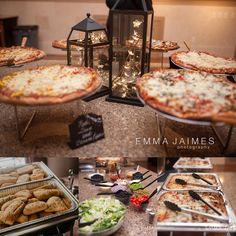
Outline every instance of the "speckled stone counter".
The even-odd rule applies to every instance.
[[[166,126],[164,135],[168,141],[166,153],[163,143],[158,142],[159,138],[155,112],[147,107],[140,107],[114,103],[106,102],[104,97],[88,102],[79,100],[70,103],[52,106],[30,107],[18,107],[21,127],[23,127],[30,116],[31,112],[36,110],[37,114],[31,125],[27,134],[22,142],[18,141],[15,125],[14,106],[0,103],[0,108],[1,112],[0,119],[0,156],[64,157],[85,157],[108,156],[127,156],[139,160],[154,156],[219,156],[221,152],[220,145],[215,135],[210,127],[202,126],[189,125],[169,120],[162,117],[160,119],[162,128],[165,121]],[[102,115],[105,133],[105,138],[94,143],[73,150],[66,144],[69,140],[69,132],[68,125],[79,115],[91,112]],[[185,143],[189,137],[199,138],[203,137],[207,139],[214,137],[214,145],[209,145],[209,149],[190,149],[185,147],[181,149],[173,143],[176,137],[179,142],[182,137]],[[65,61],[61,60],[57,61],[44,59],[39,61],[27,64],[19,68],[0,67],[0,76],[16,71],[41,65],[57,64],[55,63],[65,64]],[[234,127],[227,154],[231,154],[236,151],[236,131]],[[227,127],[219,127],[222,135],[226,138]]]
[[[117,236],[135,236],[139,235],[152,236],[156,236],[156,228],[154,225],[148,223],[148,221],[147,214],[143,212],[140,212],[132,208],[132,206],[128,206],[126,215],[125,220],[121,228],[114,234],[112,235]],[[82,179],[88,175],[88,173],[79,173],[79,187],[80,191],[79,200],[83,201],[90,198],[96,197],[96,195],[99,191],[99,188],[93,185],[91,185],[89,181]],[[154,211],[156,211],[155,198],[154,196],[150,201],[148,208],[150,208]],[[152,172],[151,171],[152,177],[144,181],[143,182],[144,185],[148,183],[149,183],[156,178],[156,173]],[[154,183],[149,187],[146,189],[151,193],[157,186],[158,185]],[[141,168],[140,169],[141,172],[145,172],[146,170],[147,169]],[[128,170],[127,167],[126,170]]]

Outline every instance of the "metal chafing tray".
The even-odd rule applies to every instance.
[[[60,224],[64,223],[78,219],[78,201],[73,195],[57,178],[54,178],[49,180],[43,180],[33,183],[29,183],[19,186],[9,187],[5,189],[0,190],[0,197],[3,197],[7,195],[16,193],[18,191],[26,189],[33,189],[47,184],[51,184],[62,192],[71,202],[71,208],[63,212],[44,217],[28,222],[15,225],[0,229],[0,235],[8,236],[10,235],[15,236],[27,234],[32,234],[50,227],[57,226]]]
[[[185,172],[183,173],[170,173],[165,181],[163,185],[163,189],[166,190],[176,191],[183,190],[197,190],[206,191],[210,189],[211,190],[209,186],[209,188],[201,187],[191,187],[191,185],[186,185],[189,186],[183,189],[179,188],[180,189],[171,189],[167,187],[168,184],[173,176],[179,176],[180,179],[181,177],[181,175],[187,175],[191,176],[192,172],[191,173]],[[222,185],[218,176],[216,173],[203,173],[193,172],[203,177],[204,179],[204,175],[210,175],[214,177],[216,181],[217,189],[215,190],[220,190],[222,189]],[[201,180],[196,182],[198,183],[206,185],[208,184]],[[193,183],[192,180],[191,183]]]
[[[194,190],[199,193],[204,192],[214,192],[218,193],[223,197],[226,210],[227,214],[229,218],[229,222],[227,223],[215,222],[206,222],[202,223],[194,222],[157,222],[157,231],[168,231],[175,232],[173,231],[194,232],[236,232],[236,217],[234,213],[233,209],[230,203],[222,192],[216,191],[202,191]],[[161,196],[166,193],[171,191],[162,190],[157,196],[157,202],[159,201]],[[176,191],[179,192],[186,192],[186,190],[182,190],[180,191]],[[158,207],[157,210],[158,212]]]
[[[203,159],[199,157],[200,158],[196,157],[193,158],[189,157],[180,157],[177,162],[173,165],[173,168],[179,170],[177,171],[189,170],[187,171],[192,170],[209,170],[213,168],[212,164],[209,158],[205,158]],[[182,165],[181,166],[180,161],[187,160],[185,159],[189,158],[189,160],[203,160],[208,162],[208,164],[206,165]]]
[[[34,163],[30,163],[23,165],[18,165],[14,167],[12,167],[0,168],[0,174],[7,174],[14,171],[19,168],[30,165],[35,165],[39,168],[43,170],[46,176],[46,177],[42,178],[44,179],[30,181],[23,183],[14,184],[4,187],[0,187],[0,191],[2,189],[7,189],[8,187],[19,186],[23,185],[27,183],[34,183],[39,182],[43,180],[47,180],[51,179],[54,175],[54,173],[42,162],[32,162]]]

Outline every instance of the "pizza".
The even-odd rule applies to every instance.
[[[15,65],[33,61],[43,58],[46,54],[42,51],[38,49],[30,47],[13,46],[11,47],[0,47],[0,66],[9,65]]]
[[[189,52],[182,51],[181,52],[177,52],[172,55],[171,54],[171,58],[172,62],[178,66],[189,69],[203,71],[214,74],[236,74],[236,61],[235,59],[219,57],[205,52],[187,51]]]
[[[164,69],[160,69],[143,75],[142,77],[137,80],[136,85],[139,97],[146,103],[153,108],[159,111],[164,112],[183,119],[208,120],[222,121],[232,123],[236,123],[236,84],[232,83],[222,76],[216,76],[202,72],[186,70]]]
[[[179,48],[178,44],[175,42],[170,41],[158,40],[153,39],[152,42],[152,49],[154,50],[158,50],[165,51],[174,50]]]
[[[168,180],[165,184],[165,188],[169,190],[176,190],[195,189],[199,189],[203,190],[207,188],[204,187],[196,186],[197,185],[192,185],[190,184],[195,184],[208,185],[206,182],[200,179],[197,179],[192,176],[192,173],[180,173],[176,174],[171,174],[168,179]],[[215,175],[208,173],[210,174],[204,174],[198,173],[199,177],[200,176],[211,183],[212,183],[213,186],[217,186],[219,185],[218,183]],[[181,185],[176,183],[175,180],[177,179],[181,179],[187,182],[189,184],[185,185]]]
[[[163,193],[158,200],[157,205],[157,222],[167,222],[190,223],[219,223],[218,221],[211,219],[207,218],[207,217],[194,214],[190,214],[183,212],[176,212],[169,209],[165,206],[164,201],[169,201],[174,203],[181,207],[201,212],[210,214],[215,215],[216,213],[205,204],[201,201],[194,200],[189,194],[188,191],[169,191]],[[204,200],[215,208],[224,215],[227,216],[227,211],[225,206],[225,202],[222,196],[219,192],[207,192],[201,191],[203,192],[197,192]]]
[[[67,40],[54,40],[52,43],[52,47],[65,50],[67,49]],[[71,45],[71,48],[75,50],[80,49],[80,47],[75,45]]]
[[[0,79],[0,101],[13,104],[37,105],[52,104],[62,103],[86,96],[97,89],[101,83],[101,79],[93,69],[84,67],[76,67],[61,65],[53,65],[49,66],[41,66],[37,68],[29,69],[16,72],[5,76]]]

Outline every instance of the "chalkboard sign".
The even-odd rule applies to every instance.
[[[70,139],[69,146],[73,149],[80,147],[87,144],[92,143],[105,137],[104,133],[102,116],[97,115],[92,113],[88,113],[90,114],[81,115],[72,123],[69,125]]]

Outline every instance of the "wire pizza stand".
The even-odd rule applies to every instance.
[[[163,64],[164,66],[164,53],[168,53],[170,51],[176,50],[180,48],[177,44],[177,46],[173,48],[168,48],[164,49],[163,47],[163,49],[159,48],[153,48],[152,46],[152,51],[155,52],[160,52],[161,54],[161,69],[165,68],[164,67]]]
[[[154,108],[147,103],[140,97],[138,93],[137,94],[137,95],[141,102],[145,105],[145,104],[155,112],[156,119],[157,125],[158,136],[160,139],[160,143],[162,143],[164,147],[165,155],[168,156],[168,150],[166,144],[166,142],[164,142],[166,126],[167,121],[172,121],[177,122],[188,125],[205,126],[210,126],[212,130],[216,136],[222,148],[224,154],[226,152],[229,146],[232,135],[233,127],[236,125],[231,124],[227,124],[224,122],[216,122],[205,120],[201,120],[183,119],[161,111],[155,108]],[[222,136],[218,129],[220,127],[226,127],[224,126],[228,126],[228,130],[225,137]],[[161,117],[165,118],[161,123]]]

